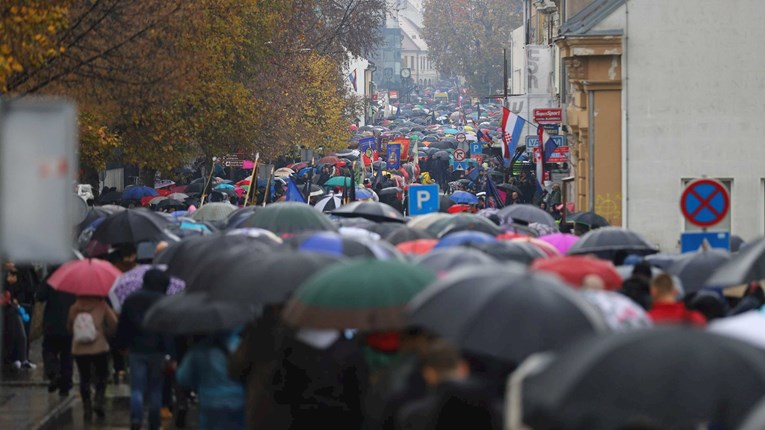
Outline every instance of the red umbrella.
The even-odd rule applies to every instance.
[[[518,238],[527,238],[528,236],[524,234],[512,232],[506,232],[496,236],[497,239],[502,240],[510,240]]]
[[[585,283],[585,279],[589,276],[597,276],[603,283],[603,288],[607,290],[618,290],[621,286],[622,280],[614,265],[610,261],[584,256],[559,256],[546,259],[537,259],[532,263],[531,268],[533,270],[543,271],[555,274],[570,284],[576,287],[581,287]]]
[[[106,297],[111,287],[121,272],[111,264],[103,260],[93,259],[78,260],[71,261],[64,264],[51,275],[47,282],[53,288],[60,291],[70,293],[81,296],[99,296]]]
[[[400,243],[396,247],[398,250],[405,254],[423,255],[428,253],[435,247],[438,242],[438,239],[419,239]]]
[[[526,242],[531,244],[535,246],[544,252],[549,257],[555,257],[561,255],[559,251],[552,245],[546,242],[539,239],[528,237],[522,238],[515,238],[510,241],[515,241]]]

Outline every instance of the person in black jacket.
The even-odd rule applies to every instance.
[[[162,386],[165,357],[169,352],[169,340],[161,334],[145,330],[142,323],[146,312],[155,302],[165,296],[171,278],[161,270],[152,269],[145,272],[143,288],[130,295],[123,304],[120,316],[115,343],[121,349],[128,349],[131,380],[131,429],[140,429],[143,418],[144,402],[144,392],[148,398],[149,420],[149,429],[156,430],[160,429],[160,412],[162,400]]]
[[[73,361],[71,352],[72,338],[67,329],[68,312],[75,299],[74,295],[56,290],[44,282],[35,296],[36,300],[45,303],[43,314],[43,361],[46,376],[49,380],[48,391],[52,393],[58,389],[60,396],[67,396],[72,387]]]

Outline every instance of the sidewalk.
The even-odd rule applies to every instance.
[[[113,430],[130,428],[130,413],[129,385],[125,383],[118,385],[109,384],[107,388],[106,415],[104,419],[93,418],[90,422],[84,423],[82,405],[77,388],[77,374],[75,369],[75,387],[68,397],[61,397],[57,393],[48,393],[42,363],[42,341],[38,340],[32,343],[30,350],[30,360],[39,366],[35,369],[23,370],[11,372],[4,368],[0,376],[0,430],[35,430],[96,429]],[[191,408],[185,429],[193,430],[197,428],[196,422],[196,408]],[[163,430],[175,429],[171,422],[163,423]],[[145,420],[143,428],[147,428]]]

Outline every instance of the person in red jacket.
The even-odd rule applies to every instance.
[[[678,291],[671,276],[666,274],[660,274],[653,279],[650,288],[652,299],[652,304],[651,308],[648,312],[649,317],[657,324],[685,324],[697,326],[702,326],[706,325],[706,319],[701,313],[687,309],[683,301],[677,299]]]

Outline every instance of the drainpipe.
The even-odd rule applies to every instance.
[[[595,155],[594,151],[595,147],[595,116],[594,95],[594,91],[590,90],[588,93],[588,113],[589,117],[588,122],[589,131],[588,162],[588,203],[590,211],[595,211],[595,184],[594,180],[595,164]]]

